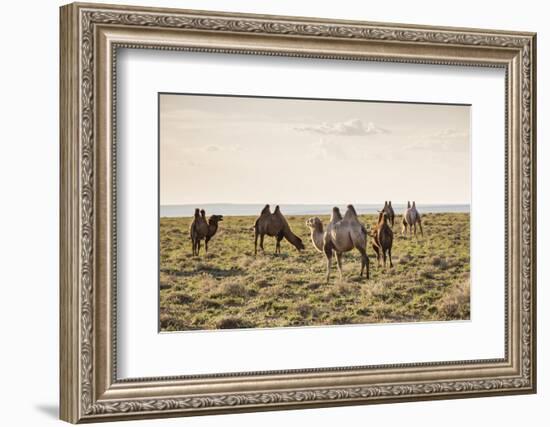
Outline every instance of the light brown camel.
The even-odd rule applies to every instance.
[[[201,241],[203,238],[205,241],[205,251],[208,252],[208,243],[218,230],[218,223],[223,220],[223,215],[211,215],[207,222],[206,215],[204,210],[195,209],[194,218],[190,226],[190,236],[192,243],[192,248],[193,256],[198,256],[200,251]]]
[[[366,251],[367,239],[367,231],[363,224],[359,221],[356,211],[352,205],[348,205],[346,213],[343,218],[338,207],[333,208],[332,216],[325,232],[323,229],[323,225],[318,217],[311,218],[306,221],[306,225],[310,228],[312,241],[316,249],[320,252],[324,253],[327,260],[327,271],[326,275],[327,283],[329,282],[333,254],[336,255],[338,269],[342,280],[342,256],[344,252],[349,252],[355,248],[361,253],[361,277],[366,268],[366,278],[369,279],[369,259]]]
[[[391,226],[393,229],[394,224],[395,214],[392,206],[391,201],[385,201],[383,211],[387,213],[389,222],[391,222]]]
[[[416,237],[417,229],[417,225],[419,226],[421,234],[423,237],[423,232],[421,220],[421,217],[419,213],[416,208],[415,201],[412,201],[412,207],[409,200],[407,203],[407,208],[403,215],[402,226],[403,224],[402,231],[403,236],[406,232],[408,226],[409,234],[410,236],[414,227],[414,234]]]
[[[257,254],[258,237],[260,238],[260,249],[264,252],[263,242],[265,235],[276,237],[276,243],[275,254],[280,253],[280,241],[284,238],[295,247],[299,251],[306,249],[301,239],[293,233],[286,219],[279,209],[281,208],[277,205],[274,212],[272,214],[268,203],[262,210],[260,215],[256,220],[254,226],[255,250],[255,254]]]
[[[383,256],[384,266],[386,268],[386,256],[389,256],[390,267],[393,267],[391,255],[393,240],[393,232],[391,228],[388,224],[389,218],[387,212],[383,211],[380,211],[376,228],[372,232],[373,241],[372,245],[375,252],[376,252],[378,264],[380,267],[380,260]]]

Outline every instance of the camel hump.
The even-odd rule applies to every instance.
[[[357,213],[353,205],[352,206],[351,204],[347,206],[347,210],[344,216],[344,218],[355,218],[357,217]]]
[[[338,221],[342,219],[342,216],[339,208],[337,207],[333,207],[332,211],[331,222],[334,221]]]
[[[270,205],[268,204],[266,204],[262,210],[261,213],[262,215],[268,213],[270,213]]]
[[[274,215],[282,221],[282,222],[286,224],[286,219],[281,211],[279,206],[277,205],[275,208],[273,215]]]

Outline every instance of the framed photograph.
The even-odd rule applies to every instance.
[[[87,4],[73,4],[61,7],[61,214],[60,353],[61,419],[74,423],[85,422],[530,393],[536,392],[536,115],[536,35],[529,33]]]

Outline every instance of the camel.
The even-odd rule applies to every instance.
[[[204,217],[201,213],[197,207],[194,213],[194,218],[190,225],[189,230],[190,237],[192,245],[192,255],[197,256],[200,248],[200,239],[198,239],[198,235],[205,235],[208,231],[208,226],[207,222]]]
[[[218,223],[223,220],[223,215],[211,215],[207,222],[205,210],[195,209],[194,218],[190,226],[190,236],[192,243],[192,252],[193,256],[198,256],[200,251],[200,243],[202,239],[205,239],[205,252],[208,253],[208,243],[218,230]]]
[[[403,215],[402,226],[403,224],[402,231],[403,236],[406,232],[408,226],[409,234],[410,236],[414,227],[414,234],[416,237],[417,228],[416,227],[418,223],[422,237],[423,236],[423,232],[421,220],[421,217],[418,211],[417,212],[415,201],[412,201],[412,207],[409,200],[407,203],[407,208]]]
[[[389,216],[384,210],[379,211],[378,223],[372,233],[373,241],[372,246],[377,255],[378,264],[380,267],[380,258],[383,257],[384,267],[386,267],[386,256],[389,255],[390,268],[393,267],[391,255],[393,240],[393,232],[391,228],[388,224]]]
[[[395,214],[392,206],[391,201],[385,201],[384,207],[383,210],[385,212],[388,214],[388,218],[391,223],[391,226],[393,229],[394,223]]]
[[[348,205],[346,213],[343,218],[338,207],[334,207],[331,218],[326,230],[324,232],[322,221],[317,217],[310,218],[305,222],[311,232],[311,238],[314,246],[319,252],[324,253],[327,261],[327,271],[326,276],[327,284],[329,281],[333,254],[336,254],[337,264],[341,280],[343,276],[342,271],[342,256],[344,252],[349,252],[355,248],[361,253],[361,277],[366,268],[366,278],[369,279],[369,262],[366,250],[367,240],[367,231],[363,224],[360,223],[356,211],[352,205]]]
[[[208,244],[209,242],[216,233],[218,229],[218,226],[219,222],[223,221],[223,215],[211,215],[208,220],[208,233],[204,236],[205,240],[205,251],[207,254],[208,250]]]
[[[276,237],[276,243],[275,254],[280,254],[280,241],[284,238],[295,247],[299,251],[306,249],[301,239],[293,233],[286,219],[280,210],[278,204],[272,214],[268,203],[262,210],[260,215],[255,222],[254,226],[255,250],[255,254],[257,254],[258,236],[260,239],[260,249],[264,252],[263,242],[265,235]]]

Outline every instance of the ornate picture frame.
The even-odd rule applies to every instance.
[[[61,7],[60,134],[61,138],[60,301],[60,418],[71,423],[269,410],[531,393],[536,390],[536,35],[531,33],[299,18],[76,3]],[[423,64],[466,65],[504,68],[506,75],[506,206],[505,221],[506,257],[505,357],[501,359],[332,368],[124,380],[117,379],[116,342],[116,149],[116,64],[118,48],[173,50],[329,59],[382,61]]]

